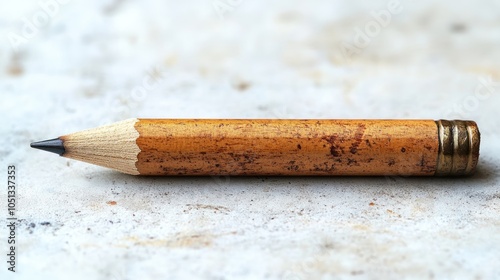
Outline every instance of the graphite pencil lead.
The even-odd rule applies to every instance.
[[[37,149],[50,152],[55,153],[61,156],[65,153],[65,150],[64,145],[62,140],[58,138],[47,140],[36,142],[34,142],[30,144],[31,147]]]

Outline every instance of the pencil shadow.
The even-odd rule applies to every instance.
[[[134,176],[107,170],[100,172],[96,172],[92,174],[92,179],[96,182],[101,183],[95,185],[104,187],[118,184],[131,190],[136,189],[144,191],[144,187],[152,187],[166,189],[176,188],[189,189],[207,188],[214,189],[231,188],[235,189],[242,188],[285,188],[304,187],[313,188],[316,186],[327,186],[331,188],[372,188],[397,187],[409,189],[414,188],[431,187],[435,189],[458,188],[468,188],[472,186],[488,185],[495,182],[496,174],[496,168],[490,163],[486,162],[478,166],[476,173],[470,176],[442,177],[389,176]]]
[[[353,213],[358,213],[362,209],[381,203],[385,205],[395,205],[410,212],[414,205],[431,211],[413,214],[423,218],[437,211],[435,206],[450,200],[455,201],[470,199],[474,201],[494,201],[500,196],[490,188],[496,185],[496,171],[493,164],[482,164],[475,175],[466,177],[413,177],[391,176],[366,177],[342,176],[185,176],[160,177],[133,176],[111,171],[96,171],[89,175],[92,185],[102,196],[103,204],[111,200],[121,207],[114,211],[136,211],[143,210],[151,214],[160,213],[169,213],[169,215],[186,215],[191,218],[200,216],[206,218],[215,219],[219,216],[203,216],[204,211],[220,213],[233,213],[237,215],[243,211],[252,211],[253,215],[260,213],[275,213],[286,216],[291,211],[301,211],[306,208],[315,210],[308,214],[304,214],[303,218],[313,218],[315,211],[322,211],[326,213],[336,213],[346,219]]]

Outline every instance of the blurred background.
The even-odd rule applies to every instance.
[[[498,181],[500,80],[500,2],[495,0],[469,1],[421,1],[399,0],[356,1],[271,1],[223,0],[186,1],[74,0],[43,0],[39,1],[3,1],[0,10],[0,109],[2,116],[0,155],[2,170],[15,163],[20,171],[20,263],[18,277],[67,278],[69,272],[76,279],[130,279],[155,277],[223,279],[227,278],[328,279],[338,276],[368,278],[395,277],[401,273],[413,276],[492,279],[500,275],[492,260],[500,259],[500,233]],[[180,118],[395,118],[472,119],[478,122],[483,137],[480,174],[473,179],[435,181],[404,178],[356,179],[258,178],[136,179],[28,149],[30,142],[133,117]]]

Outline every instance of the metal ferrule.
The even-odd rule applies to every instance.
[[[442,120],[436,121],[438,129],[439,149],[437,163],[436,175],[440,176],[459,175],[470,175],[475,172],[479,157],[480,133],[476,123],[472,121],[464,121],[456,120],[452,121]]]

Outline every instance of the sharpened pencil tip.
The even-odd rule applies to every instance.
[[[65,152],[64,144],[62,140],[58,138],[54,138],[56,139],[53,139],[41,141],[31,143],[30,146],[33,148],[58,154],[58,155],[62,156]]]

